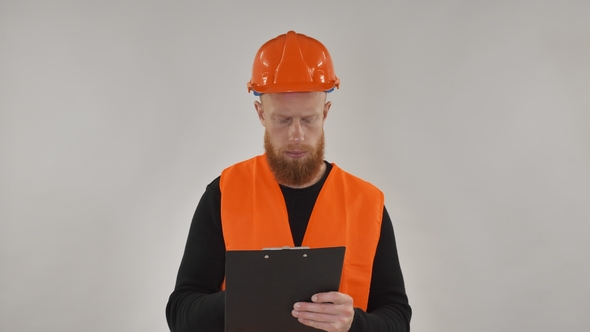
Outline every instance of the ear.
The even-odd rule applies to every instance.
[[[260,121],[263,126],[265,126],[265,114],[264,112],[262,103],[258,101],[254,101],[254,105]]]
[[[331,107],[331,101],[327,101],[324,105],[323,114],[323,119],[325,120],[327,117],[329,111]]]

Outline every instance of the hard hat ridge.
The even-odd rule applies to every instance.
[[[301,48],[297,40],[297,34],[293,31],[289,31],[286,35],[284,46],[281,59],[275,70],[273,83],[277,84],[293,82],[298,82],[302,83],[305,82],[309,83],[313,82],[312,70],[309,67],[305,60],[301,51]]]

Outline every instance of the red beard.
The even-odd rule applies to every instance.
[[[324,159],[324,152],[325,144],[323,132],[316,146],[291,144],[280,149],[275,147],[271,141],[267,132],[265,130],[264,141],[264,145],[266,153],[266,158],[275,178],[279,183],[287,186],[298,187],[311,182],[317,176],[321,169]],[[298,159],[290,159],[283,154],[288,150],[299,150],[311,152],[308,156]]]

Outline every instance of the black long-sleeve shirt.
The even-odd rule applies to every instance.
[[[174,332],[204,331],[219,332],[224,331],[224,318],[225,292],[220,290],[225,274],[225,246],[221,224],[221,194],[218,177],[208,185],[198,205],[192,221],[183,257],[178,274],[175,289],[171,295],[166,310],[166,315],[169,327]],[[411,314],[398,257],[392,224],[386,209],[384,207],[381,232],[374,259],[367,312],[356,307],[351,332],[369,331],[373,332],[388,331],[394,332],[408,331]],[[310,187],[299,189],[281,186],[287,208],[292,235],[296,246],[300,246],[303,239],[309,218],[318,195],[332,167],[330,163],[325,163],[328,167],[322,179]]]

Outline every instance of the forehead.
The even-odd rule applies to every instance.
[[[320,112],[323,110],[323,107],[326,100],[326,93],[322,92],[298,92],[296,93],[279,93],[265,94],[261,96],[261,102],[264,106],[265,110],[272,113],[283,114],[304,113],[304,114]]]

